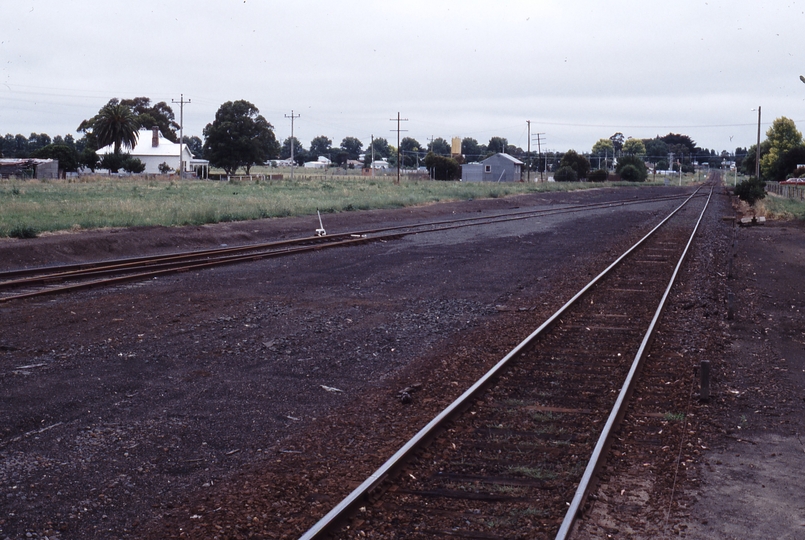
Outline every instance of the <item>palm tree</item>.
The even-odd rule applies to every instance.
[[[130,108],[118,103],[109,103],[100,110],[93,122],[93,132],[100,148],[114,143],[114,153],[119,155],[121,145],[130,149],[137,145],[139,124],[136,117]]]

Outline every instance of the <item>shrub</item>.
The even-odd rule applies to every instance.
[[[621,179],[624,181],[635,182],[639,182],[643,181],[639,169],[633,165],[630,164],[623,167],[620,172]]]
[[[569,166],[563,166],[558,169],[554,174],[554,180],[557,182],[578,182],[578,176],[575,170]]]
[[[618,159],[618,162],[616,168],[616,172],[620,175],[623,180],[635,182],[644,182],[648,175],[648,172],[644,162],[639,156],[623,156]],[[634,172],[630,171],[624,174],[624,170],[628,167],[632,167]]]
[[[735,194],[742,200],[751,206],[755,205],[755,202],[764,198],[765,196],[765,182],[762,181],[755,177],[751,177],[737,184],[735,188]]]
[[[34,227],[28,226],[19,225],[12,228],[9,232],[9,237],[23,239],[37,238],[38,232]]]
[[[591,182],[605,182],[608,177],[608,171],[604,169],[597,169],[588,174],[588,180]]]
[[[431,152],[429,152],[425,158],[424,163],[427,168],[432,171],[435,180],[456,180],[460,178],[461,168],[457,161],[451,158],[436,155]]]

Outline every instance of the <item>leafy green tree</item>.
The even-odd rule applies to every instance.
[[[32,153],[32,157],[46,159],[54,159],[58,160],[59,172],[59,177],[65,178],[67,172],[77,172],[81,164],[79,154],[75,149],[65,144],[50,144]]]
[[[432,177],[436,180],[446,180],[444,181],[456,180],[460,178],[461,168],[458,162],[452,158],[437,155],[430,151],[424,159],[424,163],[431,173]]]
[[[567,165],[563,165],[565,166],[560,166],[554,174],[554,181],[559,182],[577,182],[579,179],[577,172],[571,167]]]
[[[737,184],[735,188],[735,194],[742,200],[751,206],[754,206],[755,202],[764,198],[765,198],[765,182],[753,176]]]
[[[363,143],[358,139],[354,137],[345,137],[341,142],[340,147],[347,155],[349,160],[357,160],[359,156],[362,152],[363,147]]]
[[[574,170],[578,179],[586,178],[591,166],[589,160],[584,156],[579,154],[574,150],[570,150],[563,155],[559,164],[560,168],[565,167],[569,167]]]
[[[407,167],[412,167],[418,165],[418,154],[420,150],[420,143],[416,140],[409,137],[405,137],[400,142],[400,152],[403,157],[402,166]]]
[[[805,146],[800,145],[789,150],[782,155],[778,160],[777,173],[778,178],[783,179],[791,177],[801,164],[805,164]]]
[[[189,136],[185,135],[183,138],[183,144],[185,144],[193,156],[197,158],[203,158],[203,143],[201,139],[197,136]]]
[[[684,153],[691,154],[695,153],[697,145],[689,136],[681,134],[670,133],[660,138],[660,139],[668,145],[670,151],[678,155]],[[675,146],[681,146],[685,148],[671,148]]]
[[[785,117],[781,117],[774,120],[766,135],[770,145],[769,152],[762,156],[760,166],[762,179],[781,180],[785,178],[785,173],[780,166],[779,162],[785,153],[803,144],[802,134],[796,128],[794,121]]]
[[[605,182],[608,178],[608,171],[604,169],[597,169],[588,173],[588,180],[591,182]]]
[[[252,103],[243,100],[225,102],[216,113],[215,120],[204,128],[203,132],[205,139],[203,151],[212,166],[224,169],[227,174],[232,174],[240,167],[244,167],[248,175],[252,166],[276,158],[279,153],[280,146],[274,134],[272,125],[263,117]]]
[[[621,132],[617,132],[609,138],[613,145],[613,147],[616,153],[620,153],[625,139],[624,135]]]
[[[380,137],[374,139],[367,149],[366,154],[368,159],[371,160],[372,148],[374,148],[374,156],[376,160],[382,158],[390,159],[392,151],[388,141],[384,138]]]
[[[508,143],[507,139],[502,137],[492,137],[487,145],[486,149],[486,153],[488,154],[505,153]]]
[[[483,145],[480,145],[476,139],[468,137],[461,140],[461,152],[469,162],[475,161],[479,161],[484,158],[487,152],[487,148]]]
[[[667,160],[669,153],[669,148],[667,143],[658,137],[645,141],[644,142],[647,158],[651,161],[656,162],[660,160]]]
[[[593,145],[591,153],[595,156],[614,156],[615,148],[612,140],[601,138]]]
[[[299,140],[295,137],[289,137],[284,140],[281,147],[280,154],[280,159],[289,159],[291,156],[291,143],[293,143],[293,148],[294,162],[299,165],[303,165],[307,157],[307,151]]]
[[[95,150],[87,146],[80,152],[79,157],[80,165],[89,169],[93,172],[99,167],[100,163],[100,159]]]
[[[312,159],[316,159],[320,156],[330,157],[332,146],[332,140],[323,135],[314,138],[310,143],[309,154]]]
[[[136,97],[132,99],[123,99],[119,103],[127,106],[132,110],[136,117],[140,128],[147,129],[158,127],[164,137],[174,143],[178,143],[179,137],[177,131],[181,127],[175,120],[175,116],[171,107],[164,101],[151,105],[151,98],[143,97]]]
[[[52,143],[51,138],[47,134],[43,133],[39,134],[35,133],[31,133],[27,140],[28,154],[31,155],[38,150],[47,146]]]
[[[436,138],[428,145],[427,152],[432,152],[437,155],[450,156],[452,148],[449,142],[442,138]]]
[[[642,140],[629,137],[623,144],[622,149],[622,153],[626,155],[639,156],[646,156],[646,149],[642,141]]]
[[[142,173],[145,169],[145,164],[138,158],[131,156],[127,156],[123,161],[122,166],[124,170],[128,172],[137,174]]]
[[[121,147],[132,148],[137,144],[139,124],[130,108],[118,103],[112,103],[112,101],[100,110],[98,114],[89,121],[85,121],[79,126],[78,131],[91,131],[96,149],[109,145],[114,145],[114,153],[119,154]]]
[[[620,175],[622,179],[635,182],[641,182],[645,181],[648,175],[648,172],[645,164],[641,158],[637,156],[627,156],[619,157],[615,172]],[[629,168],[626,172],[626,177],[624,177],[624,171],[628,166]]]

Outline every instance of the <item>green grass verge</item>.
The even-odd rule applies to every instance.
[[[767,193],[766,197],[756,203],[756,207],[757,215],[762,215],[770,219],[787,221],[792,220],[805,220],[805,202],[781,197]]]
[[[43,232],[100,228],[104,227],[177,226],[313,214],[319,208],[323,213],[420,205],[434,202],[503,197],[525,193],[611,187],[612,183],[474,183],[421,181],[403,181],[397,186],[388,178],[334,177],[329,178],[268,181],[215,181],[167,179],[90,177],[75,181],[0,180],[0,236],[28,237]]]

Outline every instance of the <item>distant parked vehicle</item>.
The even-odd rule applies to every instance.
[[[791,178],[784,181],[781,181],[780,184],[793,185],[804,185],[805,187],[805,178]]]

